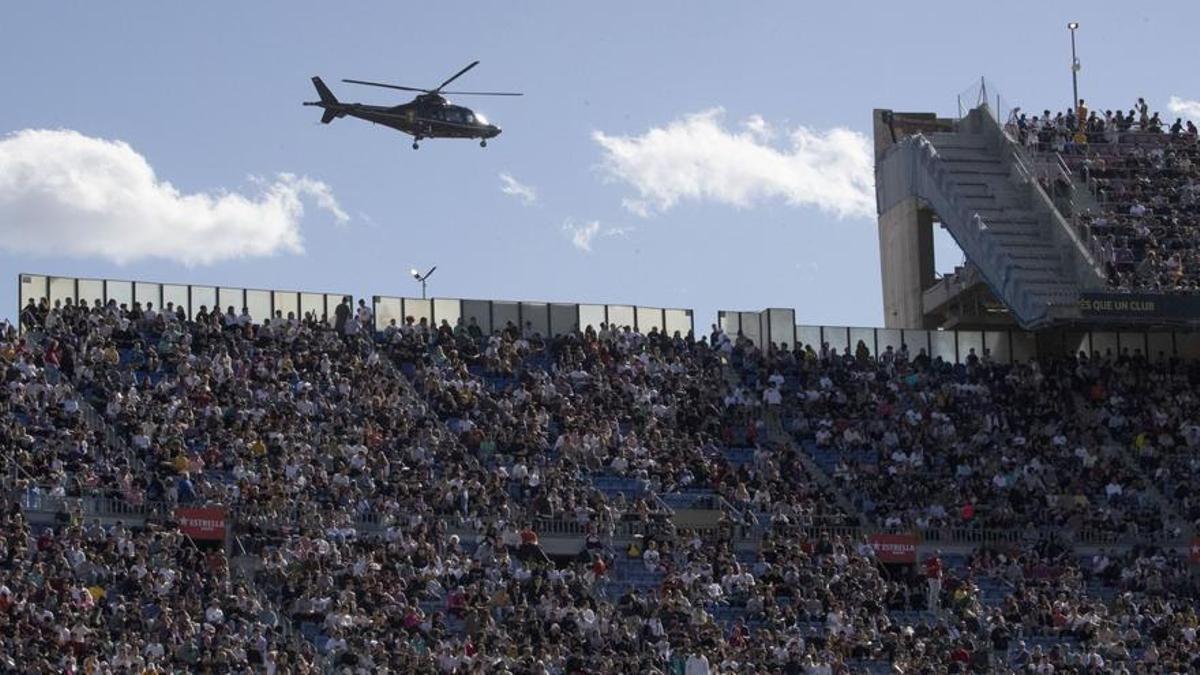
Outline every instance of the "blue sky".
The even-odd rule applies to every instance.
[[[302,218],[285,204],[262,231],[191,231],[181,242],[212,242],[211,261],[181,254],[180,247],[128,246],[127,254],[59,244],[87,236],[70,226],[22,225],[31,208],[59,210],[53,196],[0,195],[0,315],[11,315],[17,271],[356,293],[416,294],[409,267],[438,266],[431,293],[443,297],[628,303],[694,308],[705,327],[718,309],[796,308],[799,322],[879,326],[882,321],[875,219],[859,207],[839,215],[837,188],[854,166],[829,173],[796,156],[797,128],[806,147],[845,160],[847,138],[831,138],[836,127],[868,135],[872,107],[954,114],[956,96],[983,75],[1025,109],[1064,108],[1071,98],[1067,22],[1082,23],[1081,94],[1094,106],[1129,108],[1138,95],[1166,114],[1168,98],[1199,99],[1193,29],[1200,22],[1198,3],[1157,3],[1153,9],[1111,3],[1067,13],[1066,3],[11,3],[0,23],[0,135],[28,129],[74,129],[83,138],[123,141],[179,193],[254,199],[273,186],[303,199]],[[463,88],[526,91],[522,99],[456,98],[481,111],[505,130],[486,150],[469,141],[426,141],[415,153],[410,138],[354,119],[319,125],[309,76],[322,75],[342,100],[383,103],[408,100],[392,93],[338,82],[343,77],[431,87],[474,58],[483,63],[457,84]],[[169,205],[128,220],[103,214],[107,228],[146,218],[190,228],[188,210]],[[347,220],[312,203],[317,190],[277,182],[280,172],[306,178],[334,197]],[[502,172],[537,192],[532,204],[502,191]],[[75,157],[54,142],[22,146],[27,154]],[[675,166],[699,162],[699,186],[679,183]],[[40,172],[54,158],[21,156]]]

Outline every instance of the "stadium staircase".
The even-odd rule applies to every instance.
[[[812,453],[815,449],[815,445],[802,447],[791,434],[783,433],[777,437],[779,442],[784,444],[787,449],[797,458],[811,478],[827,493],[832,496],[839,507],[847,514],[857,517],[861,522],[875,524],[872,518],[868,517],[858,508],[854,504],[832,478],[832,474],[836,460],[831,464],[827,465],[818,460]]]
[[[977,267],[994,295],[1004,303],[1024,329],[1038,329],[1053,321],[1077,317],[1079,290],[1103,286],[1104,272],[1038,181],[1046,169],[1029,158],[995,121],[984,104],[960,121],[956,131],[907,136],[891,146],[877,164],[876,185],[879,212],[883,213],[913,196],[933,211],[970,260]]]

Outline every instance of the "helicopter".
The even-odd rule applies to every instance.
[[[324,110],[320,123],[329,124],[333,119],[349,116],[366,120],[398,130],[413,137],[412,149],[417,150],[421,140],[429,138],[457,138],[480,139],[480,147],[486,147],[488,140],[500,134],[502,129],[487,121],[484,116],[465,107],[451,104],[443,94],[493,96],[522,96],[519,92],[447,92],[444,88],[480,63],[477,59],[433,89],[425,89],[363,80],[343,79],[343,82],[419,93],[411,102],[394,106],[384,106],[340,102],[318,76],[311,79],[321,100],[304,102],[304,106],[317,106]]]

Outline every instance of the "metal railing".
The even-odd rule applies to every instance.
[[[1055,538],[1077,546],[1181,546],[1187,543],[1186,533],[1175,534],[1168,531],[1132,533],[1090,528],[1007,528],[935,527],[920,529],[885,529],[848,525],[828,520],[786,526],[754,525],[733,522],[699,526],[691,525],[686,528],[703,536],[714,537],[725,527],[736,542],[753,543],[760,541],[770,532],[811,538],[838,537],[858,540],[873,534],[914,534],[921,545],[966,546],[1031,543],[1046,538]],[[25,489],[8,494],[26,512],[78,514],[87,519],[118,519],[171,518],[177,506],[202,506],[206,504],[174,504],[159,501],[135,504],[120,498],[103,496],[54,496]],[[562,538],[581,539],[596,527],[618,539],[628,539],[638,536],[673,536],[678,528],[670,519],[622,520],[608,524],[583,522],[572,518],[533,519],[534,529],[544,538]],[[301,526],[307,520],[329,515],[304,510],[297,506],[289,509],[265,509],[251,505],[226,506],[226,518],[232,527],[252,523],[257,527],[267,523],[283,530]],[[353,514],[352,523],[363,534],[378,533],[398,522],[391,516],[372,512]],[[500,519],[480,519],[451,514],[434,516],[452,531],[475,533]]]
[[[999,123],[994,127],[989,127],[985,120],[983,126],[998,138],[1002,152],[1010,157],[1028,190],[1035,205],[1039,203],[1050,208],[1034,210],[1040,211],[1049,217],[1052,223],[1058,226],[1056,230],[1058,236],[1051,236],[1054,240],[1061,241],[1061,235],[1065,233],[1066,239],[1065,244],[1072,246],[1084,263],[1093,271],[1094,275],[1077,275],[1078,280],[1082,281],[1086,280],[1098,283],[1103,279],[1102,270],[1092,257],[1090,248],[1080,237],[1076,228],[1064,219],[1054,199],[1046,192],[1036,168],[1043,165],[1043,174],[1047,179],[1052,175],[1056,176],[1066,168],[1061,156],[1056,154],[1057,162],[1051,162],[1048,167],[1031,156],[1017,139],[1012,137],[1003,124]],[[1065,181],[1071,185],[1070,170],[1065,170]]]

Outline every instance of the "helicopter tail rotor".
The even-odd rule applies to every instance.
[[[318,102],[306,102],[305,105],[311,105],[325,108],[320,122],[327,125],[335,118],[344,116],[345,113],[340,110],[341,104],[324,82],[318,77],[313,77],[312,81],[320,98]]]

